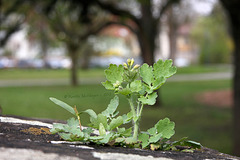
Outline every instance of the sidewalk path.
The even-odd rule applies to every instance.
[[[232,79],[233,75],[231,72],[216,72],[212,73],[206,73],[190,74],[181,74],[170,77],[168,81],[176,82],[181,81],[197,81],[214,80],[219,80]]]
[[[65,78],[61,79],[21,79],[13,80],[15,79],[7,80],[0,80],[0,87],[19,86],[43,86],[64,85],[68,85],[70,84],[70,80]],[[229,72],[217,72],[215,73],[211,73],[191,74],[182,74],[176,75],[168,79],[168,81],[174,82],[191,81],[195,81],[214,80],[218,80],[231,79],[233,75]],[[104,81],[105,81],[105,78],[83,78],[79,80],[79,84],[99,84]]]

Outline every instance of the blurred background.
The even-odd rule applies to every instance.
[[[176,123],[176,132],[173,141],[186,136],[190,139],[199,142],[204,146],[218,150],[224,153],[239,155],[238,145],[234,144],[238,139],[233,140],[234,134],[237,129],[232,109],[239,107],[233,98],[236,80],[232,81],[236,71],[234,54],[237,47],[236,39],[232,39],[231,31],[234,31],[233,21],[226,13],[230,13],[228,5],[240,4],[234,0],[234,4],[227,3],[223,0],[121,0],[116,1],[110,0],[91,0],[87,1],[67,0],[1,0],[0,61],[0,105],[3,115],[16,115],[20,116],[67,120],[71,115],[51,102],[48,97],[55,97],[72,105],[76,105],[79,111],[91,108],[98,113],[104,110],[113,96],[112,92],[107,91],[100,82],[105,81],[104,70],[110,63],[122,64],[129,58],[134,58],[136,64],[147,63],[151,65],[159,59],[172,59],[178,70],[177,74],[170,78],[164,86],[160,88],[157,106],[145,107],[141,123],[141,130],[145,130],[151,127],[160,119],[168,117]],[[130,109],[123,96],[121,98],[119,109],[120,113],[127,113]],[[83,115],[82,121],[86,126],[89,117]],[[235,30],[239,30],[236,26]]]

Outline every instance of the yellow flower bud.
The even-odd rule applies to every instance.
[[[131,59],[127,59],[128,66],[132,65],[131,64]]]
[[[134,63],[134,59],[132,57],[130,66],[132,66]]]
[[[141,66],[138,64],[134,66],[134,69],[137,69]]]

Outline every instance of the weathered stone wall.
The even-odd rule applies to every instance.
[[[54,159],[63,160],[80,160],[84,159],[91,160],[91,159],[114,160],[170,160],[174,159],[179,160],[196,160],[200,159],[202,160],[213,159],[236,160],[240,158],[224,154],[211,149],[203,148],[202,150],[194,151],[194,153],[179,152],[173,151],[155,151],[138,149],[106,146],[88,145],[77,142],[70,142],[62,141],[58,135],[54,135],[50,134],[49,130],[52,126],[53,120],[48,120],[38,119],[38,120],[9,116],[0,116],[0,160],[27,160],[31,159],[40,160],[56,160]]]

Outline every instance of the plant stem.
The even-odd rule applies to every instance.
[[[143,104],[141,104],[141,107],[139,113],[140,118],[142,113],[143,108]]]
[[[137,110],[137,116],[138,118],[136,122],[134,122],[134,130],[133,137],[136,142],[138,137],[139,123],[142,112],[143,108],[143,104],[142,103],[139,111],[139,103],[138,101]]]
[[[134,128],[133,137],[134,141],[137,141],[138,137],[139,121],[137,120],[137,121],[132,123],[134,123]]]
[[[129,103],[131,108],[131,110],[133,114],[133,122],[134,126],[133,137],[134,141],[137,141],[138,136],[139,122],[138,117],[140,116],[136,115],[136,113],[135,108],[133,102],[132,101],[132,97],[131,97],[129,98],[128,99]],[[138,109],[137,112],[138,114]]]
[[[139,101],[137,104],[137,114],[136,112],[137,116],[140,116],[139,111]]]
[[[131,98],[128,98],[129,103],[131,108],[132,114],[133,112],[133,117],[136,117],[136,112],[134,106],[134,105]]]
[[[79,122],[80,130],[81,132],[82,130],[82,129],[80,117],[76,107],[75,105],[74,109]]]

